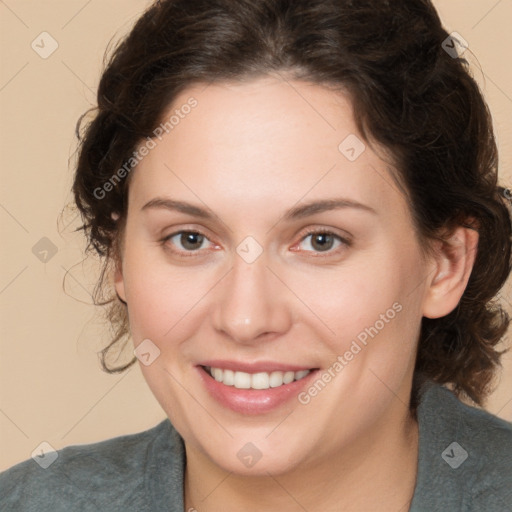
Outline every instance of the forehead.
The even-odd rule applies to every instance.
[[[212,206],[241,205],[260,216],[263,202],[297,203],[301,198],[312,199],[341,195],[380,208],[389,208],[403,201],[389,173],[389,164],[380,159],[357,132],[350,99],[345,95],[317,84],[267,77],[242,83],[195,84],[177,96],[162,118],[162,124],[174,116],[173,127],[158,140],[155,146],[137,167],[130,191],[139,207],[159,192],[180,193],[188,199],[209,198]],[[195,103],[193,108],[184,108],[192,97]]]

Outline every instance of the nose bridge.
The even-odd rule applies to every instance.
[[[216,304],[215,327],[226,334],[234,340],[241,343],[250,343],[258,338],[263,334],[274,334],[285,331],[291,324],[291,313],[288,309],[284,286],[267,267],[268,262],[265,254],[261,254],[255,261],[249,263],[236,253],[233,263],[233,268],[224,281],[219,299]]]

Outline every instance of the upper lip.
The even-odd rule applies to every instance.
[[[283,371],[281,372],[292,371],[297,372],[303,370],[310,370],[315,369],[311,366],[296,365],[269,361],[262,361],[249,363],[247,362],[241,362],[226,360],[209,360],[199,363],[199,366],[206,366],[215,368],[226,369],[234,371],[241,371],[247,373],[254,373],[263,372],[270,373],[274,371]]]

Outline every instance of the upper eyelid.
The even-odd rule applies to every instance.
[[[307,228],[306,231],[302,233],[301,239],[307,236],[317,234],[328,234],[333,235],[343,240],[350,241],[353,237],[347,232],[343,232],[346,234],[339,234],[336,230],[327,228]]]

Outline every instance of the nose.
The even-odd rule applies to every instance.
[[[243,344],[260,343],[265,339],[272,339],[290,329],[293,322],[292,309],[293,305],[291,301],[290,292],[277,276],[278,272],[269,269],[264,253],[254,262],[248,263],[236,255],[234,261],[232,269],[224,279],[217,295],[214,318],[215,328],[234,341]]]

